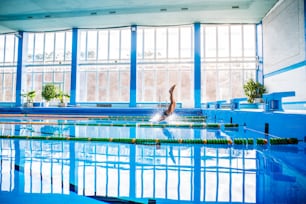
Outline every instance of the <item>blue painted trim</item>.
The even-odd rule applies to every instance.
[[[306,65],[306,61],[301,61],[303,62],[299,62],[295,64],[285,67],[275,71],[269,73],[264,75],[264,78],[266,78],[280,74],[286,72],[294,70],[300,68],[304,67]]]
[[[257,66],[256,75],[256,81],[262,84],[264,84],[263,78],[263,37],[262,26],[262,22],[260,22],[260,23],[256,25],[256,52],[257,62],[258,62],[256,66]]]
[[[194,107],[197,108],[201,108],[201,24],[199,23],[195,23],[194,26]]]
[[[137,27],[136,25],[132,25],[131,28],[131,45],[130,70],[130,107],[136,107],[136,99],[137,81]]]
[[[77,28],[73,28],[72,31],[72,53],[71,70],[71,76],[70,93],[70,103],[71,105],[75,105],[76,103],[76,92],[77,74],[77,69],[78,63],[77,65],[78,47],[78,30]]]
[[[293,104],[291,105],[298,104],[296,105],[301,104],[306,104],[306,101],[293,101],[289,102],[283,102],[283,104]]]
[[[17,59],[17,63],[16,80],[16,107],[21,107],[22,105],[22,99],[21,101],[22,95],[21,97],[22,91],[22,81],[23,63],[23,47],[24,31],[23,33],[22,31],[18,33],[20,37],[18,39],[18,48],[17,53],[18,51]]]

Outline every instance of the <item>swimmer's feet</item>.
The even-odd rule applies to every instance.
[[[176,87],[175,83],[169,90],[169,93],[173,93],[175,87]]]

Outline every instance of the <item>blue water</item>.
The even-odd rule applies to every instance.
[[[143,145],[95,142],[6,139],[0,139],[0,204],[13,203],[75,203],[121,203],[125,202],[136,203],[306,203],[306,148],[305,143],[301,141],[298,145],[276,146],[257,146],[251,145],[242,147],[237,145],[223,146],[176,144]],[[206,138],[263,137],[258,133],[240,128],[236,130],[185,128],[163,128],[121,127],[79,125],[5,124],[0,124],[1,135],[47,135],[83,137],[162,138]],[[89,121],[96,124],[110,121]],[[83,121],[73,121],[78,123]]]

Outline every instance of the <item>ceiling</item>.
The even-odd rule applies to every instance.
[[[74,28],[96,28],[115,27],[135,25],[145,25],[150,26],[191,24],[196,22],[205,23],[259,23],[268,12],[279,0],[155,0],[151,1],[145,0],[0,0],[0,33],[7,33],[19,31],[50,31]]]

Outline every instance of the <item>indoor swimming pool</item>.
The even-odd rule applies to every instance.
[[[306,197],[306,168],[305,159],[306,149],[305,142],[301,141],[297,144],[273,145],[269,136],[249,129],[240,124],[207,123],[204,116],[176,116],[165,122],[154,122],[150,116],[61,116],[23,115],[23,116],[8,116],[0,118],[0,159],[0,199],[2,204],[31,203],[97,203],[305,203]],[[242,138],[249,138],[245,145],[235,142]],[[261,144],[257,141],[266,141]]]

